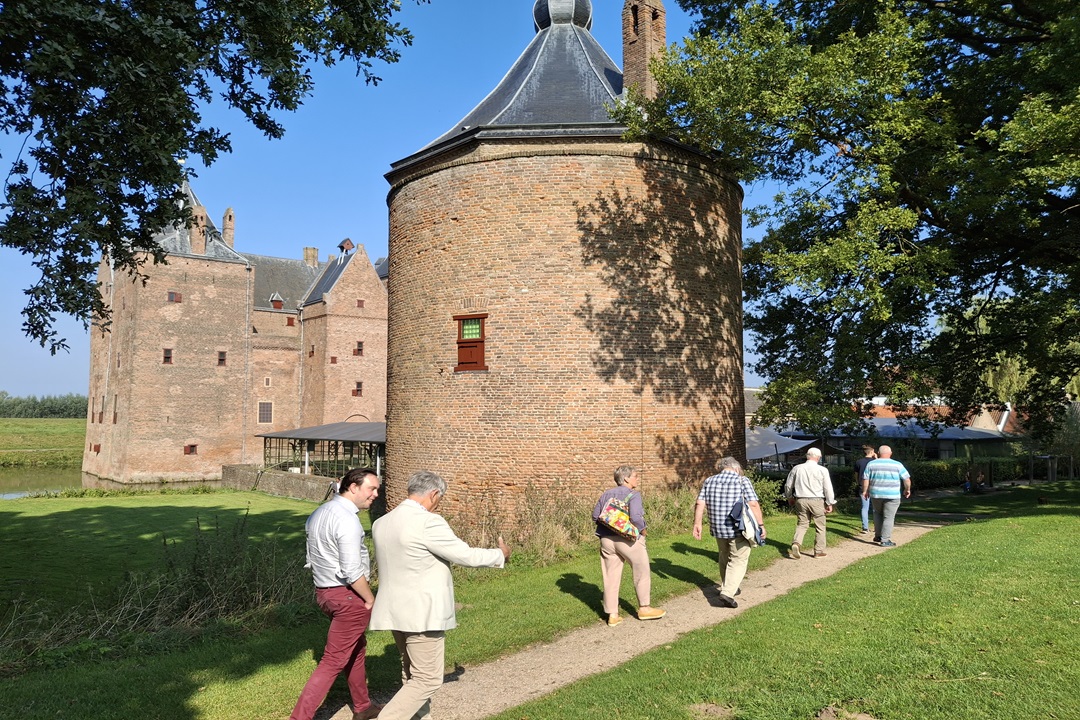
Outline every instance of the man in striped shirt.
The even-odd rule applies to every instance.
[[[895,516],[902,498],[911,498],[911,477],[903,464],[891,458],[892,452],[891,447],[883,445],[878,449],[878,458],[868,463],[863,471],[862,482],[862,496],[869,499],[873,508],[874,518],[875,541],[880,543],[882,547],[894,547],[891,537]]]

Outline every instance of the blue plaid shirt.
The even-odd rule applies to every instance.
[[[710,533],[715,537],[726,539],[734,539],[738,533],[734,520],[729,515],[734,504],[745,496],[746,503],[759,500],[749,479],[730,470],[725,470],[706,479],[697,499],[705,502],[707,508]]]

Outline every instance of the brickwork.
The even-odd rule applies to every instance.
[[[478,529],[509,523],[528,485],[577,487],[591,497],[610,484],[612,469],[623,462],[642,467],[644,486],[698,482],[721,454],[744,455],[741,347],[740,187],[715,171],[704,157],[665,144],[643,145],[593,137],[587,140],[480,141],[391,173],[388,368],[388,504],[400,501],[408,474],[421,467],[439,471],[452,485],[446,501],[453,513]],[[457,372],[456,314],[485,314],[485,372]]]
[[[658,90],[656,82],[648,68],[649,61],[658,53],[664,50],[666,43],[666,15],[662,0],[626,0],[623,11],[623,41],[624,87],[634,87],[649,98],[656,98]]]

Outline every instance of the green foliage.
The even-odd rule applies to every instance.
[[[79,395],[71,393],[60,396],[43,396],[39,398],[33,395],[26,397],[12,397],[5,391],[0,391],[0,418],[85,418],[87,414],[88,398],[84,395]]]
[[[1080,233],[1080,6],[1068,0],[1035,3],[827,2],[679,0],[681,7],[701,14],[696,33],[654,65],[661,93],[653,103],[636,98],[617,113],[635,136],[662,135],[718,153],[720,165],[744,182],[774,184],[782,189],[771,203],[749,210],[746,217],[764,233],[747,241],[744,255],[746,319],[759,359],[753,369],[770,380],[758,421],[765,424],[794,417],[809,427],[853,425],[868,410],[859,399],[883,394],[897,404],[946,398],[958,424],[980,403],[997,401],[986,380],[1004,349],[1022,361],[1016,394],[1036,433],[1051,434],[1067,385],[1080,371],[1080,264],[1075,239]]]
[[[94,284],[98,258],[102,254],[117,268],[145,278],[144,263],[165,260],[153,237],[160,229],[189,222],[191,213],[177,202],[186,173],[176,160],[196,154],[208,165],[231,148],[228,133],[203,122],[203,108],[218,98],[268,136],[277,139],[285,131],[274,115],[295,109],[313,92],[312,65],[349,61],[368,82],[376,82],[371,61],[394,62],[399,58],[398,44],[409,45],[412,36],[392,19],[398,0],[262,0],[258,2],[177,2],[170,0],[91,2],[84,0],[17,1],[0,4],[0,79],[0,132],[22,139],[20,151],[9,158],[0,213],[0,243],[29,255],[42,276],[28,289],[23,328],[29,337],[54,351],[67,345],[51,327],[57,313],[67,313],[85,322],[107,323],[109,313]]]

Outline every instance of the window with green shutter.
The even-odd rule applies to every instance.
[[[458,361],[454,372],[473,371],[483,371],[488,369],[485,363],[484,345],[485,341],[485,321],[488,316],[486,313],[477,315],[463,315],[454,317],[458,327],[457,338]]]

